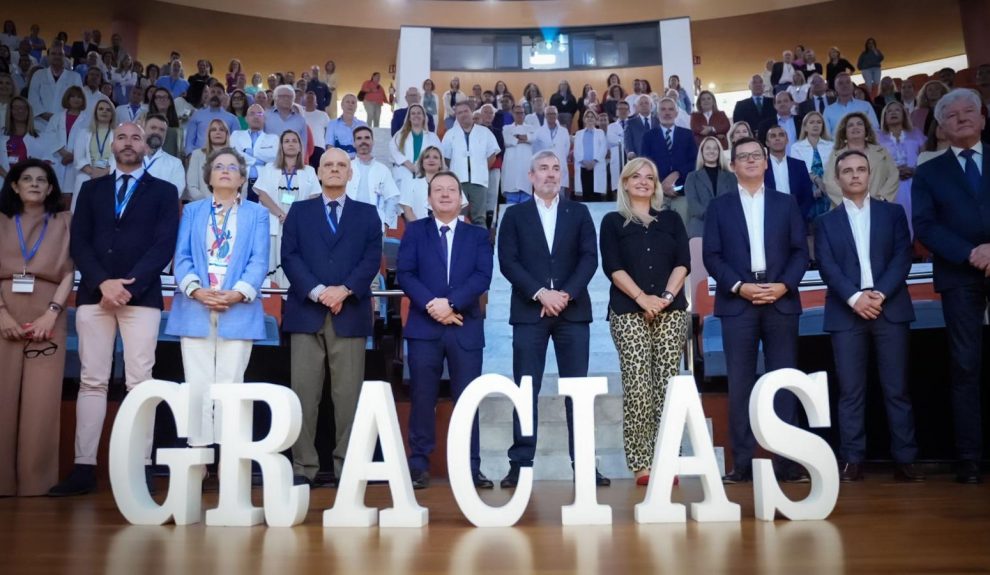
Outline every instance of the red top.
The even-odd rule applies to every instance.
[[[26,147],[23,140],[23,136],[10,135],[7,140],[6,145],[6,152],[11,166],[18,162],[28,158]]]
[[[384,104],[386,96],[385,92],[380,83],[373,82],[371,79],[362,83],[361,90],[365,92],[365,96],[364,101],[381,104]]]
[[[73,114],[70,112],[66,114],[66,136],[67,138],[74,124],[79,118],[79,114]]]

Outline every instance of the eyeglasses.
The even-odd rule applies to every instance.
[[[764,154],[761,152],[755,152],[751,153],[738,153],[735,159],[744,162],[751,161],[759,161],[764,159]]]
[[[28,349],[33,342],[29,341],[25,343],[23,354],[25,358],[31,359],[43,356],[51,356],[57,351],[58,347],[56,343],[49,341],[46,346],[39,349]]]
[[[231,164],[225,165],[218,163],[212,166],[212,171],[240,172],[240,168],[239,164]]]

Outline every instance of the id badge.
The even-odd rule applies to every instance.
[[[29,294],[34,292],[35,276],[26,273],[24,274],[14,274],[13,279],[12,292],[15,293]]]
[[[296,199],[294,194],[285,192],[287,193],[282,193],[281,198],[281,202],[284,204],[290,204],[294,203],[295,199]]]
[[[92,167],[98,169],[105,169],[109,168],[109,161],[100,159],[102,160],[96,160],[92,162]]]

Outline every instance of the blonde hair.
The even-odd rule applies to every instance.
[[[439,155],[441,164],[439,170],[441,172],[447,170],[446,162],[441,149],[435,146],[429,146],[421,150],[420,155],[416,163],[416,177],[425,177],[425,174],[423,166],[423,160],[428,152],[434,151]]]
[[[728,170],[728,165],[725,156],[722,152],[723,149],[718,139],[713,136],[707,136],[702,140],[698,146],[698,151],[696,161],[696,170],[701,170],[705,165],[703,154],[704,146],[710,141],[714,142],[718,148],[719,152],[717,161],[719,169]]]
[[[210,132],[215,123],[221,125],[226,133],[227,141],[219,146],[222,148],[228,147],[229,144],[230,132],[229,128],[225,122],[218,118],[211,120],[208,126],[206,134],[206,140],[202,150],[208,156],[214,151],[214,147],[210,138]]]
[[[738,121],[733,123],[727,133],[727,140],[730,150],[733,146],[733,137],[738,128],[742,126],[746,128],[750,135],[749,137],[754,137],[754,133],[751,127],[748,122],[744,121]]]
[[[927,95],[927,89],[929,85],[936,85],[940,87],[942,91],[940,98],[945,96],[950,90],[946,84],[938,80],[931,80],[924,83],[919,91],[917,91],[917,106],[924,108],[933,108],[936,102],[931,102]]]
[[[425,132],[429,131],[428,116],[423,106],[419,104],[412,104],[407,107],[407,112],[401,129],[398,135],[398,147],[401,151],[403,149],[408,135],[412,132],[411,119],[411,112],[414,107],[419,108],[422,112],[424,117],[422,129]]]
[[[822,114],[816,111],[811,111],[806,114],[802,120],[800,132],[798,139],[799,141],[807,139],[807,130],[806,126],[810,117],[818,117],[822,122],[822,131],[819,137],[821,140],[832,141],[832,139],[828,131],[827,123],[826,123]]]
[[[628,180],[645,166],[649,167],[654,179],[655,186],[651,201],[651,208],[658,211],[662,208],[663,199],[662,190],[656,165],[649,159],[641,157],[636,157],[628,162],[623,169],[620,176],[620,184],[618,189],[616,202],[617,210],[625,219],[624,225],[634,222],[648,224],[649,221],[644,222],[633,210],[626,187]]]
[[[910,132],[914,129],[908,113],[902,102],[894,100],[885,105],[881,113],[880,124],[882,132],[889,133],[889,130],[887,126],[887,113],[892,107],[899,106],[902,111],[902,128],[904,132]]]

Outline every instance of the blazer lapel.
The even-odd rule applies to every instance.
[[[456,267],[462,258],[462,253],[465,248],[465,245],[467,230],[462,228],[463,223],[459,223],[454,234],[450,260],[450,275],[451,280],[454,276],[454,271],[459,268]],[[450,282],[448,279],[448,285]]]
[[[558,200],[557,213],[557,217],[554,234],[552,248],[550,252],[551,255],[557,252],[557,251],[563,231],[569,224],[570,207],[564,199]],[[540,230],[542,230],[542,221]]]
[[[537,242],[540,246],[542,251],[549,257],[551,255],[551,251],[546,242],[541,219],[536,202],[541,200],[534,195],[532,199],[527,202],[516,207],[516,209],[526,209],[528,213],[528,218],[530,221],[528,225],[529,228],[535,230],[538,234],[539,241]],[[558,205],[558,214],[557,225],[559,230],[560,220],[560,205]]]
[[[312,216],[315,220],[314,224],[318,231],[319,235],[327,245],[328,247],[332,248],[335,242],[334,234],[332,234],[330,229],[324,200],[325,196],[321,194],[318,198],[315,203],[314,209],[312,209]],[[303,209],[298,203],[294,204],[295,209]],[[336,235],[340,235],[340,225],[338,225],[338,231]]]
[[[439,228],[437,227],[435,217],[429,218],[430,224],[426,232],[427,240],[432,252],[436,258],[438,267],[439,269],[443,269],[444,261],[444,250]]]
[[[713,188],[711,180],[706,173],[702,173],[698,179],[701,181],[701,185],[703,189],[707,190],[709,198],[714,199],[716,196],[716,189]]]
[[[950,147],[943,154],[943,161],[946,165],[946,171],[955,179],[957,186],[964,190],[975,197],[979,195],[978,191],[972,189],[967,179],[963,168],[959,163],[958,158]],[[986,153],[984,153],[984,170],[987,169]],[[985,188],[987,178],[983,178]],[[984,171],[985,175],[988,172]]]
[[[860,280],[861,270],[858,256],[858,252],[847,210],[844,204],[840,204],[834,211],[841,216],[838,226],[839,233],[842,237],[843,242],[847,245],[847,249],[851,251],[852,257],[851,259],[855,268],[857,275],[854,279],[854,283],[859,284]],[[878,227],[873,219],[875,210],[871,210],[871,261],[874,248],[874,232]]]
[[[248,250],[251,246],[248,240],[252,235],[253,219],[249,218],[246,212],[243,208],[247,200],[243,200],[237,209],[236,230],[236,235],[232,253],[224,283],[224,289],[231,289],[233,285],[239,278],[245,266],[245,261],[248,255]]]
[[[203,247],[206,246],[207,236],[212,239],[212,235],[208,235],[207,228],[210,218],[210,210],[208,206],[204,204],[193,216],[193,223],[191,252],[193,256],[194,269],[202,270],[206,273],[200,275],[201,285],[209,286],[208,259]]]
[[[746,217],[742,206],[741,199],[738,193],[729,201],[730,209],[733,213],[730,218],[730,221],[737,222],[737,225],[740,229],[741,235],[746,246],[747,258],[751,258],[751,248],[749,240],[749,236]]]
[[[147,189],[148,183],[143,173],[135,187],[130,199],[128,200],[124,211],[120,218],[120,222],[124,221],[144,199],[147,194]],[[116,211],[116,181],[114,178],[111,182],[114,206]]]

